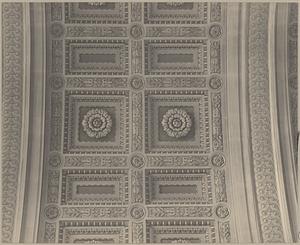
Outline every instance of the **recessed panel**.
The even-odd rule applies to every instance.
[[[61,203],[64,205],[72,205],[76,204],[87,205],[93,204],[110,205],[117,205],[126,204],[128,201],[128,171],[122,170],[87,170],[89,171],[81,170],[64,170],[62,177],[62,190]]]
[[[65,67],[65,71],[66,75],[87,75],[91,74],[112,75],[124,75],[128,74],[128,45],[126,41],[122,40],[117,42],[113,40],[104,41],[92,40],[87,41],[67,40],[65,43],[66,54]]]
[[[84,24],[88,23],[111,24],[123,24],[128,23],[128,3],[106,2],[108,3],[102,2],[94,2],[96,3],[90,2],[81,2],[76,3],[65,3],[65,19],[66,23],[77,23]]]
[[[178,204],[182,203],[191,204],[212,204],[212,198],[211,175],[210,170],[206,169],[188,170],[190,169],[178,169],[174,170],[170,169],[151,169],[146,171],[145,177],[146,179],[146,204],[172,204],[176,203]]]
[[[204,75],[208,73],[207,66],[207,44],[205,40],[175,40],[170,41],[153,40],[149,41],[145,41],[145,71],[146,75],[187,75],[185,74],[194,75],[198,74],[200,75]]]

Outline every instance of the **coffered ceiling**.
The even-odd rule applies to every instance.
[[[47,126],[45,130],[47,141],[45,152],[44,186],[39,235],[39,242],[96,242],[115,243],[226,242],[230,242],[230,197],[227,192],[227,181],[226,146],[224,140],[224,94],[226,83],[225,68],[226,46],[225,5],[220,3],[167,3],[60,3],[46,4],[47,48]]]

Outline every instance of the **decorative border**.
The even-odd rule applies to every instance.
[[[268,28],[269,4],[265,3],[251,3],[249,10],[249,36],[248,45],[249,97],[249,105],[252,153],[255,182],[259,216],[262,234],[263,242],[284,242],[283,232],[277,187],[272,144],[272,137],[270,111],[268,59]]]
[[[21,147],[22,129],[23,91],[24,81],[23,83],[24,73],[23,69],[24,61],[24,52],[23,7],[23,3],[2,3],[2,57],[3,59],[2,68],[2,136],[1,140],[2,146],[2,199],[1,203],[2,207],[2,242],[12,242],[15,220],[18,185],[18,179],[20,160]]]

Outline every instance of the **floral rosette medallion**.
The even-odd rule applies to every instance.
[[[97,138],[98,139],[106,136],[111,132],[112,126],[112,119],[108,112],[102,109],[92,109],[87,112],[82,121],[82,123],[83,129],[88,136],[93,138]]]
[[[167,111],[163,117],[163,118],[161,122],[163,129],[168,135],[168,136],[178,138],[183,137],[187,135],[191,129],[192,123],[191,117],[189,116],[187,112],[181,109],[174,108]]]

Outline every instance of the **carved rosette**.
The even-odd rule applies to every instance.
[[[210,88],[216,90],[221,88],[222,86],[222,79],[220,77],[216,76],[212,76],[209,81],[209,84]]]
[[[54,168],[56,168],[60,166],[61,166],[62,160],[62,159],[61,155],[57,152],[51,152],[49,155],[48,161],[49,165],[50,166]]]
[[[164,131],[171,137],[179,138],[187,135],[191,129],[192,123],[191,117],[189,115],[185,110],[175,108],[167,111],[165,115],[164,114],[163,119],[161,122]]]
[[[221,26],[217,24],[214,24],[210,26],[209,30],[209,34],[211,38],[216,39],[220,38],[222,34],[222,28]]]
[[[110,133],[111,132],[112,124],[112,119],[108,112],[102,109],[93,109],[89,111],[88,111],[84,118],[82,122],[83,129],[89,137],[96,138],[100,138],[104,137]]]
[[[144,218],[146,214],[146,211],[143,206],[137,205],[135,205],[131,207],[130,212],[130,216],[134,219],[139,220]]]
[[[144,80],[142,76],[136,75],[134,77],[133,75],[130,79],[130,82],[131,88],[135,90],[139,90],[144,88]]]
[[[61,23],[57,22],[58,23],[53,23],[51,26],[51,33],[54,38],[61,38],[64,34],[65,30],[63,25]]]
[[[139,154],[134,154],[133,156],[132,154],[130,161],[131,165],[135,168],[141,168],[145,166],[145,157],[143,155]]]
[[[51,220],[57,219],[60,215],[60,208],[59,210],[58,206],[54,205],[50,205],[46,207],[45,210],[45,214],[46,218],[50,219]]]
[[[212,165],[216,167],[223,167],[225,164],[225,158],[223,154],[219,153],[216,153],[212,155],[211,160]]]
[[[145,31],[143,26],[139,24],[136,23],[132,25],[129,29],[129,34],[131,38],[138,40],[143,38]]]
[[[51,78],[50,76],[50,81],[51,87],[53,90],[57,90],[61,89],[64,85],[64,78],[60,76],[52,76]]]
[[[227,218],[230,214],[229,208],[223,205],[218,205],[216,208],[215,212],[217,217],[221,219],[223,219]]]

